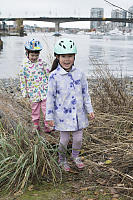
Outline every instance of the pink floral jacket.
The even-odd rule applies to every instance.
[[[42,100],[46,99],[47,89],[48,89],[48,85],[49,69],[48,64],[43,61],[41,60],[43,59],[38,59],[37,62],[33,63],[27,58],[26,58],[24,62],[21,66],[20,72],[19,77],[20,75],[20,81],[22,96],[25,97],[29,97],[32,102],[39,102]]]

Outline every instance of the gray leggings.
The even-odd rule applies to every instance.
[[[68,131],[61,131],[60,134],[59,152],[59,162],[67,160],[66,159],[67,146],[70,138],[70,132]],[[73,140],[72,147],[72,157],[74,157],[74,158],[78,156],[82,145],[82,139],[83,131],[81,130],[77,130],[79,131],[72,131]]]

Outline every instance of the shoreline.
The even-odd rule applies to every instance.
[[[1,78],[0,81],[0,93],[4,91],[6,91],[6,92],[11,94],[12,93],[13,93],[18,96],[18,93],[21,97],[21,94],[20,85],[19,78]],[[129,94],[132,96],[133,96],[133,77],[126,77],[122,78],[117,78],[120,82],[122,79],[124,87],[127,92],[130,90]],[[94,91],[93,90],[93,88],[95,88],[98,82],[98,80],[93,78],[87,78],[89,84],[88,85],[90,92]]]
[[[0,93],[2,93],[7,92],[5,93],[11,96],[14,96],[18,98],[21,98],[22,97],[21,93],[20,86],[19,78],[13,78],[15,79],[11,78],[3,78],[5,79],[0,79]]]

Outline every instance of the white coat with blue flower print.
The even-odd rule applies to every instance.
[[[86,78],[83,72],[82,72],[74,66],[72,68],[69,72],[65,71],[59,64],[58,67],[50,74],[48,84],[47,100],[46,107],[46,120],[53,120],[55,124],[55,129],[61,131],[76,131],[80,129],[84,128],[88,126],[88,118],[87,113],[93,112],[93,108],[92,108],[90,96],[88,90],[88,83]]]

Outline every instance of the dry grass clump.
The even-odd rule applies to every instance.
[[[94,77],[96,81],[95,85],[94,86],[92,96],[92,101],[94,105],[94,108],[96,112],[96,118],[95,122],[98,124],[99,128],[102,126],[102,128],[108,129],[109,127],[109,132],[112,133],[119,134],[124,135],[128,133],[132,132],[133,124],[133,96],[129,94],[133,93],[131,90],[128,94],[126,88],[127,84],[130,84],[130,80],[129,82],[127,78],[120,78],[114,77],[114,76],[106,65],[98,64],[98,60],[92,60],[92,63],[95,64],[94,71]],[[132,90],[132,86],[131,89]]]
[[[42,180],[49,181],[53,182],[54,183],[57,181],[61,180],[61,171],[59,166],[57,162],[57,150],[58,150],[57,146],[52,146],[45,138],[41,136],[37,133],[37,135],[31,138],[25,131],[21,126],[18,126],[16,131],[10,135],[6,136],[6,134],[3,134],[4,130],[1,123],[0,142],[0,186],[1,190],[12,191],[22,191],[30,184],[40,183]]]
[[[41,132],[34,136],[32,133],[31,110],[29,100],[22,98],[20,91],[15,89],[14,85],[11,89],[9,87],[6,89],[0,85],[0,190],[20,193],[28,187],[26,186],[46,181],[55,183],[61,181],[62,177],[62,171],[58,164],[58,140],[58,135],[56,132],[54,136],[50,134],[45,134],[41,126]]]
[[[128,84],[128,80],[126,79],[115,78],[111,73],[107,66],[99,64],[96,59],[91,61],[94,65],[94,76],[95,82],[94,87],[92,91],[92,101],[94,108],[96,117],[94,121],[90,122],[90,126],[85,130],[84,146],[84,150],[83,154],[87,161],[90,166],[91,171],[96,175],[95,180],[101,180],[97,182],[102,186],[107,187],[111,187],[115,188],[119,192],[123,192],[124,198],[128,198],[133,195],[133,137],[133,96],[131,95],[132,91],[128,94],[126,90],[126,85]]]
[[[96,59],[90,59],[92,63],[94,66],[94,74],[93,78],[96,80],[96,84],[93,89],[94,93],[94,98],[98,99],[94,101],[95,105],[95,107],[99,110],[107,112],[119,112],[119,113],[127,111],[133,109],[133,99],[131,95],[129,98],[129,90],[127,95],[126,85],[131,84],[130,83],[127,78],[118,78],[113,75],[109,69],[108,66],[103,63],[99,63]]]
[[[0,83],[0,120],[2,124],[2,125],[7,132],[11,132],[11,130],[14,131],[17,127],[20,122],[22,126],[28,128],[26,129],[30,129],[31,123],[31,111],[30,104],[28,100],[29,99],[22,98],[20,91],[18,90],[12,84],[10,87],[6,88],[3,86],[2,80]],[[18,86],[19,88],[19,85]]]
[[[22,191],[30,184],[40,183],[42,181],[50,181],[54,183],[61,180],[62,173],[57,161],[57,152],[58,148],[55,141],[53,147],[53,142],[55,139],[52,135],[48,137],[44,134],[37,133],[36,136],[32,134],[31,110],[29,100],[21,97],[21,92],[11,85],[11,90],[8,86],[7,90],[3,87],[0,88],[0,186],[1,190],[15,192]],[[50,138],[49,140],[46,138]]]

